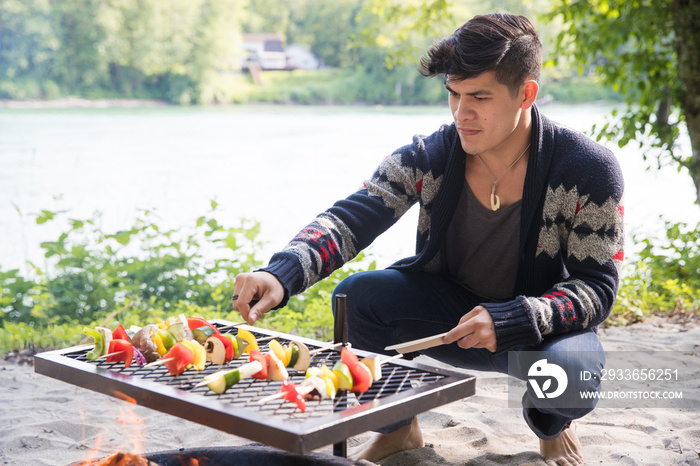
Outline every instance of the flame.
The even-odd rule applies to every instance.
[[[89,448],[89,450],[85,456],[85,461],[90,461],[94,460],[97,456],[99,451],[102,444],[102,434],[99,430],[94,440],[92,445],[88,447],[85,445],[81,445],[81,447]],[[81,409],[80,411],[80,415],[82,430],[82,434],[81,436],[83,440],[86,440],[86,428],[87,422],[85,418],[85,411]]]
[[[113,390],[112,393],[113,396],[126,402],[136,405],[138,404],[136,400],[136,399],[117,390]]]
[[[79,463],[80,466],[145,466],[152,465],[143,453],[144,446],[142,441],[145,422],[135,413],[133,405],[139,405],[134,398],[118,390],[113,390],[111,395],[127,403],[128,404],[119,404],[118,413],[110,417],[109,425],[104,427],[97,434],[89,451],[84,455],[84,460]],[[98,458],[103,447],[103,432],[118,431],[124,435],[126,441],[107,456]],[[183,455],[173,458],[182,466],[200,466],[200,462],[208,463],[207,457],[193,458],[187,455]],[[85,412],[81,410],[80,415],[83,428],[82,437],[86,440],[86,427],[90,421],[86,419]]]
[[[136,466],[149,464],[145,457],[141,456],[143,449],[142,434],[145,423],[136,413],[133,406],[138,404],[134,398],[122,392],[114,390],[111,395],[127,403],[126,405],[120,403],[113,415],[107,416],[109,424],[100,426],[94,439],[90,440],[91,444],[87,446],[88,450],[84,456],[81,465],[109,465]],[[106,446],[103,437],[106,433],[115,431],[121,433],[125,439],[119,447]],[[82,435],[83,441],[87,444],[88,440],[86,428],[92,421],[86,418],[85,410],[80,410],[80,416],[83,429]],[[112,449],[109,458],[97,459],[106,448]]]
[[[106,458],[100,460],[84,461],[79,464],[79,466],[149,466],[151,463],[144,457],[140,455],[135,455],[127,453],[123,453],[115,453]]]
[[[199,460],[194,458],[188,457],[180,457],[176,458],[180,461],[181,466],[198,466],[200,465]],[[207,458],[203,458],[204,461]]]
[[[137,416],[131,405],[127,404],[119,408],[120,416],[116,419],[117,424],[121,426],[121,430],[126,436],[131,445],[125,445],[125,450],[139,454],[143,452],[142,434],[145,422]],[[122,392],[114,391],[114,396],[127,402],[133,405],[137,404],[135,400]]]

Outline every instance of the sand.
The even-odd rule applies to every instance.
[[[116,451],[137,453],[209,446],[247,445],[250,441],[40,375],[36,374],[31,366],[3,363],[0,367],[0,463],[14,465],[64,465],[93,458],[103,458]],[[545,465],[538,451],[538,441],[523,421],[520,410],[507,407],[507,377],[499,374],[473,372],[477,377],[477,390],[474,396],[424,413],[418,417],[426,443],[426,447],[393,455],[379,463],[386,466],[407,465]],[[587,464],[616,465],[700,465],[700,405],[697,410],[662,408],[597,409],[574,424],[582,443]],[[680,324],[654,317],[645,323],[600,330],[601,339],[607,351],[670,350],[697,353],[700,349],[700,326]],[[350,447],[364,440],[369,434],[363,434],[348,441]],[[329,447],[318,452],[330,454]]]

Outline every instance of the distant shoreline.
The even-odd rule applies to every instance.
[[[90,99],[75,97],[62,98],[45,100],[38,99],[26,100],[0,100],[0,108],[27,109],[49,109],[80,108],[126,108],[166,106],[170,104],[165,101],[148,99]]]

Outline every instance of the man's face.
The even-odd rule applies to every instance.
[[[463,149],[467,153],[475,155],[484,153],[492,150],[496,151],[509,149],[512,136],[522,118],[523,110],[521,106],[523,102],[522,87],[515,98],[510,92],[508,87],[498,82],[493,72],[486,72],[474,78],[459,81],[453,80],[448,75],[445,86],[449,93],[449,104],[456,125]]]

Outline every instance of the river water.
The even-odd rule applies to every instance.
[[[160,229],[186,227],[208,211],[211,199],[220,203],[215,216],[225,226],[235,226],[241,217],[261,221],[261,238],[266,243],[261,259],[265,260],[321,211],[359,187],[372,173],[376,165],[396,148],[411,142],[412,135],[429,133],[451,120],[447,107],[377,107],[234,106],[228,107],[171,107],[76,109],[0,109],[0,269],[25,268],[27,260],[41,261],[40,241],[54,240],[65,225],[37,225],[32,214],[44,210],[69,210],[69,217],[84,219],[101,210],[103,227],[108,233],[131,226],[140,209],[154,210]],[[693,202],[696,196],[689,176],[672,168],[647,172],[638,148],[630,146],[624,149],[608,144],[620,160],[626,180],[626,210],[627,234],[658,235],[664,230],[659,215],[668,221],[700,221],[700,209]],[[413,252],[417,211],[413,209],[371,246],[370,251],[381,268]],[[543,114],[584,132],[610,112],[609,105],[549,105],[541,107]]]

